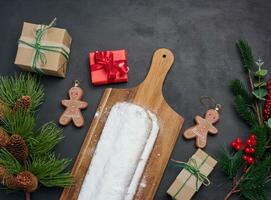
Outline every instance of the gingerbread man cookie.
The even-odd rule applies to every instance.
[[[185,138],[188,139],[196,138],[196,146],[199,148],[204,148],[207,144],[207,137],[208,133],[215,134],[219,133],[218,132],[217,128],[212,125],[217,122],[219,119],[219,114],[217,109],[210,109],[206,112],[205,117],[206,118],[202,118],[202,117],[197,115],[195,118],[196,125],[185,130],[184,135]]]
[[[76,127],[82,127],[84,124],[84,120],[83,116],[81,112],[81,109],[85,109],[88,105],[88,103],[84,101],[81,101],[84,92],[83,91],[79,86],[79,82],[77,81],[76,80],[75,84],[76,85],[69,90],[69,95],[70,99],[68,100],[62,100],[61,104],[66,108],[64,112],[61,116],[59,120],[59,123],[64,126],[70,124],[68,123],[73,122]]]

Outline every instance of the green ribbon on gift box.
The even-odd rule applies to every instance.
[[[210,185],[210,181],[207,176],[201,173],[200,169],[207,160],[209,156],[208,154],[206,157],[200,165],[199,166],[194,158],[191,158],[187,163],[179,161],[173,160],[175,166],[179,168],[185,169],[192,174],[190,174],[190,175],[182,185],[173,197],[175,200],[177,196],[181,191],[192,176],[195,176],[196,178],[196,191],[198,191],[199,187],[199,183],[201,183],[206,186]]]
[[[67,61],[69,58],[69,54],[63,47],[59,46],[47,45],[43,45],[41,44],[42,38],[46,31],[55,26],[56,22],[56,18],[54,18],[54,19],[48,26],[46,25],[39,25],[39,26],[35,32],[35,42],[33,43],[25,41],[20,39],[19,42],[20,43],[26,45],[35,49],[35,53],[33,59],[32,65],[31,67],[33,71],[38,73],[40,74],[44,74],[42,70],[37,66],[37,62],[39,61],[43,64],[45,64],[47,63],[47,59],[45,54],[43,51],[53,52],[62,54],[66,59]]]

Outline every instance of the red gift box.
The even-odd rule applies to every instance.
[[[89,56],[90,58],[90,63],[91,79],[93,84],[96,85],[100,85],[112,83],[128,82],[128,74],[129,68],[127,64],[127,55],[126,50],[115,50],[113,51],[100,51],[90,52]]]

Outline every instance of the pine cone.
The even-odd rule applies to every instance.
[[[6,147],[7,144],[10,138],[10,137],[3,128],[0,127],[0,148],[5,147]]]
[[[4,117],[4,111],[5,107],[3,102],[0,100],[0,119],[3,119]]]
[[[11,136],[10,139],[6,145],[6,148],[17,160],[22,161],[26,160],[27,159],[29,154],[28,147],[26,143],[23,138],[19,135],[17,134],[15,134]]]
[[[18,189],[16,178],[14,175],[7,173],[6,173],[3,178],[2,183],[4,185],[8,188],[10,189],[14,189],[12,190]]]
[[[21,98],[17,100],[13,108],[13,112],[16,112],[20,110],[22,111],[26,111],[30,108],[32,101],[30,96],[22,96]]]
[[[4,167],[0,167],[0,183],[4,182],[3,181],[3,179],[6,175],[6,171],[7,172],[5,168]]]
[[[26,171],[20,173],[16,176],[16,180],[17,186],[18,188],[27,192],[32,192],[36,190],[38,186],[38,181],[37,177],[30,172]]]

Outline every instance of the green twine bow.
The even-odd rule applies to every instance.
[[[186,184],[191,177],[194,176],[196,177],[196,191],[198,191],[199,187],[199,183],[201,183],[201,181],[203,185],[208,186],[210,185],[210,181],[207,176],[201,173],[200,170],[200,169],[204,163],[205,163],[209,156],[208,155],[198,167],[196,160],[192,158],[186,163],[184,162],[173,160],[171,160],[175,163],[174,165],[179,168],[185,169],[189,172],[191,173],[191,174],[183,184],[174,196],[175,199],[177,196]]]
[[[39,68],[37,67],[37,63],[39,60],[42,64],[46,64],[47,63],[47,59],[45,53],[42,51],[48,51],[62,54],[66,59],[67,61],[69,58],[69,54],[64,48],[59,46],[45,45],[41,45],[42,38],[44,34],[46,31],[56,25],[56,18],[54,18],[54,19],[48,26],[44,25],[40,25],[40,26],[35,32],[35,42],[33,43],[27,42],[20,39],[19,38],[19,43],[25,44],[26,45],[35,49],[35,52],[32,64],[32,70],[40,74],[43,74],[43,71]]]

